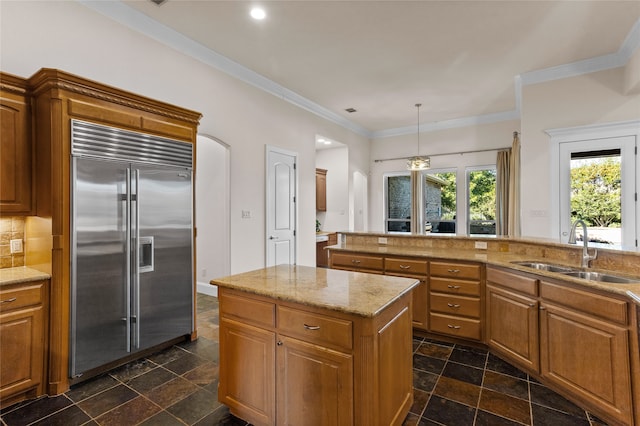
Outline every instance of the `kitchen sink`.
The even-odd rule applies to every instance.
[[[565,275],[594,281],[625,284],[630,283],[640,283],[640,279],[632,279],[609,274],[605,273],[601,273],[592,271],[573,271],[564,273]]]
[[[633,279],[610,274],[592,271],[584,271],[565,266],[561,266],[557,265],[540,262],[526,261],[517,261],[512,263],[534,269],[559,273],[567,276],[589,280],[602,282],[622,284],[640,284],[640,279]]]
[[[551,272],[566,273],[576,271],[569,267],[550,264],[539,262],[533,262],[527,261],[525,262],[512,262],[515,264],[522,266],[528,267],[534,269],[547,271]]]

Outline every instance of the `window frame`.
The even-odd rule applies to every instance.
[[[409,218],[408,220],[394,219],[393,220],[388,217],[389,206],[388,187],[388,178],[393,177],[406,176],[410,178],[411,176],[411,172],[407,170],[405,171],[389,172],[383,173],[383,222],[384,220],[383,227],[385,233],[394,234],[411,234],[411,228],[408,232],[400,231],[388,231],[388,225],[390,221],[399,222],[404,222],[408,221],[410,223],[411,219]],[[410,203],[412,203],[412,196],[410,196]]]
[[[466,235],[472,237],[478,237],[495,238],[497,233],[491,234],[472,234],[471,231],[471,222],[472,224],[469,198],[470,196],[470,174],[477,171],[492,170],[497,173],[497,164],[493,164],[491,165],[487,165],[469,166],[465,168],[465,198],[464,200],[466,212]],[[496,219],[493,220],[495,226]],[[496,184],[497,186],[497,179]]]

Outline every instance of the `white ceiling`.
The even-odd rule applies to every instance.
[[[555,71],[571,73],[581,69],[604,68],[627,59],[640,42],[640,1],[261,1],[211,1],[169,0],[160,6],[146,0],[122,1],[133,14],[143,30],[151,27],[138,18],[145,15],[194,41],[240,65],[239,69],[254,71],[253,84],[269,88],[269,83],[287,89],[295,102],[356,130],[374,137],[398,130],[415,131],[417,102],[422,103],[420,111],[421,124],[483,116],[512,117],[519,108],[519,84],[528,76],[535,80]],[[260,2],[268,16],[263,22],[249,18],[249,9]],[[349,114],[345,108],[355,108],[357,112]]]

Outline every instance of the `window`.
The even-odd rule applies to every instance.
[[[457,181],[457,175],[455,170],[449,170],[447,171],[431,171],[425,172],[423,181],[424,185],[424,197],[426,228],[426,232],[437,233],[445,233],[456,234],[456,213],[457,205],[456,201]]]
[[[390,233],[395,232],[411,232],[411,201],[412,197],[411,190],[411,178],[409,173],[388,174],[384,176],[385,184],[385,231]]]
[[[495,221],[496,213],[496,169],[494,165],[490,167],[476,168],[467,169],[467,196],[468,218],[468,235],[496,235],[496,225]]]

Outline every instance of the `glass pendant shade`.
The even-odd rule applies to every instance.
[[[407,168],[412,171],[417,171],[426,170],[430,168],[430,157],[417,156],[410,158],[407,162]]]
[[[415,156],[408,159],[407,164],[407,169],[411,171],[419,171],[426,170],[430,168],[430,158],[427,156],[419,156],[420,148],[420,118],[419,109],[422,104],[415,104],[418,114],[417,135],[418,155]]]

